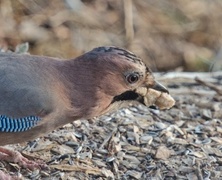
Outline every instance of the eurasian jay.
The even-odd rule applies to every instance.
[[[144,100],[146,93],[140,89],[154,89],[160,92],[168,92],[166,88],[155,81],[150,69],[143,63],[141,59],[129,51],[115,47],[98,47],[89,52],[84,54],[76,59],[64,60],[48,57],[21,54],[7,53],[0,53],[0,145],[14,144],[32,140],[68,123],[82,118],[89,119],[103,114],[119,107],[124,102],[132,101],[134,100],[147,105]],[[13,160],[28,168],[36,166],[36,162],[32,162],[21,156],[18,156],[18,152],[13,152],[0,146],[0,159],[9,160]]]

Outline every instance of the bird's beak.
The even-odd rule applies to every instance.
[[[121,107],[124,107],[124,102],[134,101],[135,102],[136,101],[148,107],[154,105],[160,108],[161,109],[168,109],[172,107],[175,103],[174,99],[169,95],[169,91],[161,84],[156,81],[154,81],[154,83],[141,86],[132,91],[127,91],[119,95],[114,97],[112,103],[112,107],[116,104],[118,104],[118,108],[119,107],[121,103]]]
[[[174,99],[169,95],[169,92],[166,87],[165,87],[161,84],[158,82],[156,81],[151,85],[140,87],[139,87],[133,92],[137,93],[138,97],[134,100],[136,100],[146,106],[149,106],[154,105],[160,108],[161,109],[168,109],[174,105],[175,103]]]
[[[160,82],[154,81],[154,82],[151,86],[150,84],[148,85],[142,86],[137,88],[135,91],[137,94],[143,97],[147,95],[147,92],[150,90],[148,89],[152,89],[154,90],[163,93],[161,92],[169,94],[169,92],[166,87],[159,83]]]
[[[166,87],[159,83],[160,82],[155,81],[155,83],[153,87],[150,88],[161,92],[163,92],[169,94],[169,92]]]

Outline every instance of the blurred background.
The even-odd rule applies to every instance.
[[[75,57],[98,46],[111,45],[126,48],[130,50],[139,56],[155,71],[217,71],[222,70],[222,0],[216,0],[212,1],[208,0],[136,0],[55,0],[51,1],[41,0],[0,0],[0,48],[13,50],[20,43],[28,42],[30,46],[29,53],[39,55],[44,55],[62,58],[70,58]]]

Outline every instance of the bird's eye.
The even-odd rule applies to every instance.
[[[126,76],[126,78],[127,82],[131,84],[136,83],[139,79],[139,74],[137,73],[133,73]]]

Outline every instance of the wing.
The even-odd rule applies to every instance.
[[[0,132],[19,132],[26,131],[37,125],[38,123],[41,119],[39,117],[35,116],[31,116],[15,119],[8,117],[4,115],[0,115]]]
[[[26,62],[19,59],[14,60],[0,57],[0,132],[16,132],[25,131],[37,125],[43,115],[51,111],[52,107],[52,98],[49,87],[45,85],[43,79],[43,75],[39,72],[34,71],[37,67],[31,65]]]

